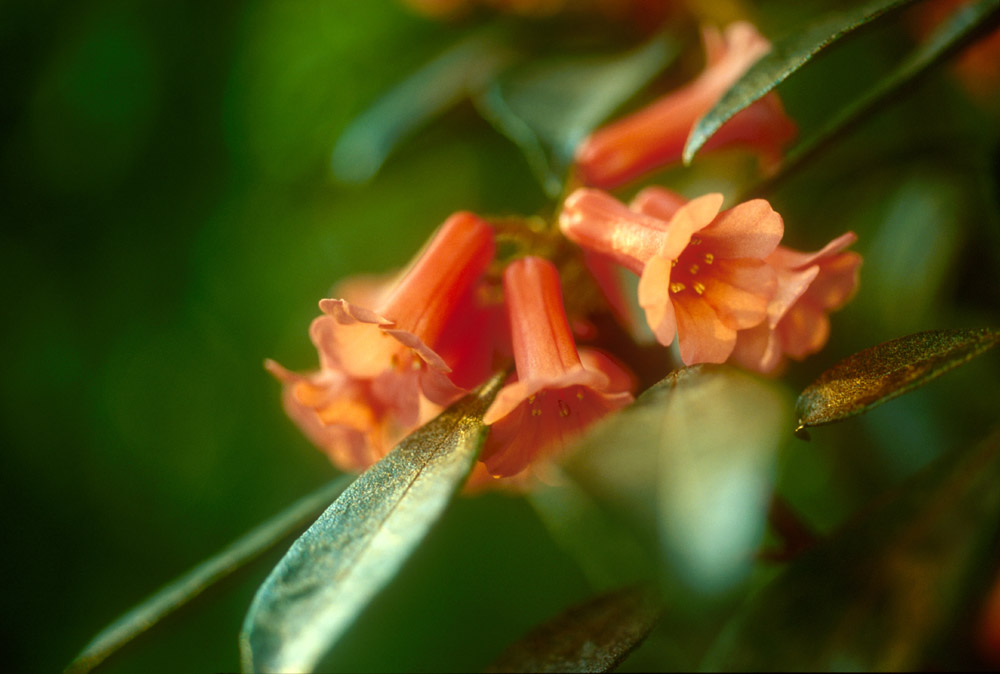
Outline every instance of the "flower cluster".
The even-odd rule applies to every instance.
[[[590,186],[574,190],[561,205],[557,220],[540,229],[513,218],[495,222],[465,211],[450,216],[407,270],[394,282],[343,285],[343,297],[323,300],[309,333],[321,360],[319,370],[298,375],[269,360],[266,367],[283,383],[284,406],[306,435],[345,470],[363,470],[385,455],[398,440],[496,372],[511,372],[483,419],[492,428],[482,452],[479,474],[506,477],[530,474],[539,460],[552,455],[596,420],[632,402],[637,382],[627,366],[605,350],[576,344],[576,338],[600,340],[589,314],[609,311],[628,324],[629,305],[618,282],[618,266],[639,275],[637,303],[657,340],[667,347],[676,341],[683,364],[731,362],[764,373],[776,372],[787,357],[798,360],[822,348],[831,332],[827,313],[843,306],[856,289],[860,256],[845,250],[857,237],[847,232],[813,254],[781,246],[785,222],[766,200],[756,199],[723,210],[723,195],[710,193],[690,200],[661,187],[646,187],[627,205],[601,188],[625,183],[678,158],[690,127],[769,46],[750,24],[736,23],[724,30],[704,29],[708,68],[695,81],[638,112],[593,133],[576,152],[578,172]],[[781,147],[796,131],[771,93],[726,123],[707,147],[741,143],[755,148],[767,162],[778,162]],[[588,301],[581,287],[600,288],[606,301]],[[504,236],[515,250],[498,256],[497,238]]]
[[[722,194],[709,194],[687,202],[679,195],[655,186],[641,191],[628,207],[606,192],[584,187],[568,196],[559,220],[562,232],[572,241],[639,274],[638,301],[647,322],[659,342],[667,347],[677,338],[683,363],[723,363],[732,357],[738,364],[765,373],[777,368],[785,354],[798,360],[820,349],[827,340],[830,327],[825,313],[843,306],[856,289],[860,256],[842,250],[856,239],[852,232],[841,236],[817,253],[801,253],[778,245],[784,232],[783,220],[764,199],[756,199],[722,211]]]

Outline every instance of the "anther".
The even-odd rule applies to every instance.
[[[690,240],[690,245],[699,245],[703,242],[700,238],[696,237],[692,237]]]
[[[567,417],[570,413],[570,409],[566,403],[560,398],[558,401],[559,412],[562,417]]]
[[[697,282],[693,284],[693,288],[694,290],[698,295],[702,295],[705,289],[705,287],[702,283],[698,282]]]
[[[692,264],[689,269],[689,273],[693,275],[697,274],[700,268],[697,264]]]
[[[687,287],[682,283],[676,282],[670,284],[670,291],[674,293],[678,293],[684,290]]]
[[[536,408],[535,408],[531,410],[532,417],[533,416],[540,416],[542,413],[540,409]]]
[[[714,255],[711,253],[706,253],[704,257],[704,260],[706,264],[712,264],[714,261]]]

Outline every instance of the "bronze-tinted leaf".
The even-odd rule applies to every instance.
[[[486,433],[481,417],[504,379],[499,375],[475,393],[464,398],[402,441],[395,449],[356,480],[292,546],[259,589],[245,619],[240,640],[244,671],[311,671],[383,586],[395,575],[444,510],[473,467]]]
[[[509,647],[486,671],[491,672],[610,672],[623,662],[629,653],[642,643],[654,626],[661,612],[659,601],[646,589],[628,588],[602,595],[588,602],[571,608],[550,621],[537,627]]]
[[[979,355],[1000,342],[1000,332],[990,329],[965,329],[928,331],[905,336],[861,351],[841,361],[826,371],[801,393],[797,402],[798,432],[806,427],[834,422],[860,413],[920,386]]]
[[[996,431],[976,448],[943,457],[830,538],[804,553],[768,586],[752,597],[723,631],[702,667],[707,671],[915,671],[941,667],[925,660],[944,634],[961,624],[972,581],[995,568],[997,535],[1000,524],[1000,432]]]

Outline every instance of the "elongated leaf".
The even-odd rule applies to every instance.
[[[547,193],[554,198],[562,191],[566,172],[580,141],[667,66],[679,52],[678,41],[662,34],[638,47],[622,54],[568,58],[545,62],[535,62],[508,70],[475,101],[482,115],[520,147],[533,171]]]
[[[467,37],[424,66],[383,96],[349,125],[334,147],[331,166],[334,178],[347,183],[363,183],[374,177],[398,143],[419,128],[454,105],[486,86],[488,82],[515,59],[516,53],[502,42],[491,30],[485,30]]]
[[[486,432],[481,416],[497,392],[503,377],[497,376],[476,394],[470,394],[401,442],[392,452],[357,479],[292,546],[257,592],[246,617],[240,639],[245,671],[310,672],[380,589],[390,581],[441,514],[472,468]]]
[[[343,475],[263,523],[214,556],[187,572],[129,611],[99,633],[82,651],[67,668],[66,673],[83,674],[92,670],[131,640],[154,626],[165,617],[197,597],[203,591],[259,557],[295,530],[304,526],[329,505],[347,486],[355,476]]]
[[[491,672],[611,672],[649,635],[661,612],[659,602],[648,590],[629,588],[602,595],[584,604],[573,607],[550,621],[534,629],[523,638],[509,647],[486,671]]]
[[[886,342],[859,352],[841,361],[826,371],[801,393],[797,402],[798,424],[797,433],[807,427],[835,422],[863,412],[922,385],[981,354],[1000,342],[1000,332],[989,329],[942,330],[917,333]]]
[[[836,11],[775,42],[770,52],[757,61],[722,97],[715,106],[698,121],[689,136],[683,152],[683,161],[687,165],[707,140],[737,113],[761,98],[781,82],[808,63],[816,54],[858,29],[892,11],[910,4],[915,0],[870,0],[857,6]]]
[[[702,666],[709,671],[909,671],[927,668],[922,659],[929,646],[934,646],[941,631],[954,626],[968,580],[995,566],[995,542],[1000,522],[1000,433],[995,432],[977,448],[939,460],[872,511],[802,555],[777,580],[753,597],[724,631]]]
[[[640,526],[654,531],[672,569],[691,588],[700,593],[720,593],[746,577],[764,531],[777,450],[784,440],[782,425],[788,421],[790,405],[772,385],[733,369],[698,366],[676,372],[639,397],[635,404],[596,429],[569,459],[567,468],[577,480],[617,510],[641,518]]]
[[[750,191],[746,198],[764,193],[785,178],[795,174],[800,166],[826,147],[832,146],[837,139],[894,97],[897,93],[925,74],[953,53],[975,40],[983,31],[995,28],[1000,10],[999,0],[980,0],[958,10],[884,78],[862,95],[840,110],[819,129],[795,146],[787,155],[778,172]]]

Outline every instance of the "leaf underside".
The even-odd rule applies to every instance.
[[[470,394],[403,440],[393,451],[358,478],[294,544],[258,590],[245,619],[240,641],[244,671],[311,671],[371,600],[396,574],[444,510],[473,467],[486,432],[481,416],[494,397],[504,377],[498,375],[474,394]]]

